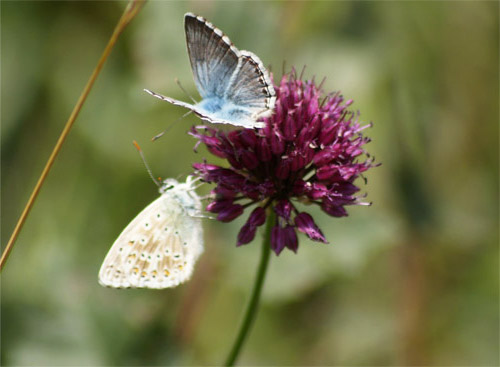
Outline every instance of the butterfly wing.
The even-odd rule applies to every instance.
[[[186,13],[184,20],[185,30],[188,53],[196,85],[200,94],[203,99],[218,96],[223,96],[229,85],[233,74],[238,65],[240,54],[239,50],[232,44],[228,37],[224,35],[222,31],[214,26],[203,18],[190,13]]]
[[[186,214],[181,204],[167,191],[145,208],[124,230],[113,244],[102,265],[99,274],[99,281],[101,285],[117,288],[149,288],[158,289],[174,287],[189,279],[193,271],[194,264],[203,250],[202,228],[200,220]]]
[[[260,117],[266,117],[270,116],[275,104],[275,91],[269,76],[260,59],[254,54],[248,51],[241,51],[240,61],[232,77],[230,85],[226,92],[226,98],[233,103],[236,107],[240,106],[245,108],[252,113],[252,119],[256,119]]]

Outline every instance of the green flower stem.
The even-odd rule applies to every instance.
[[[260,297],[270,257],[271,251],[271,247],[270,242],[272,229],[275,222],[275,216],[274,211],[270,210],[267,221],[266,228],[263,239],[261,253],[261,257],[252,292],[245,314],[235,341],[226,361],[225,366],[234,366],[236,360],[247,337],[250,329],[256,316],[259,304]]]

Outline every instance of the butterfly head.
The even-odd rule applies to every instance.
[[[168,178],[163,181],[159,190],[161,194],[174,189],[180,185],[178,181],[177,180],[172,178]]]

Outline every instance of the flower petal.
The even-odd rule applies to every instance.
[[[237,240],[237,246],[239,246],[250,243],[254,238],[255,236],[257,227],[249,224],[250,223],[246,223],[241,229],[238,235]]]
[[[256,145],[257,145],[258,141],[257,137],[254,131],[250,129],[242,129],[244,130],[240,130],[240,139],[243,144],[248,147],[255,149]]]
[[[217,220],[224,222],[229,222],[233,220],[239,216],[243,213],[244,207],[241,205],[237,204],[233,204],[233,205],[227,207],[220,211],[217,217]]]
[[[270,145],[272,153],[276,155],[280,155],[284,152],[285,148],[285,142],[283,138],[279,132],[275,131],[273,131],[272,133],[271,131],[270,141]]]
[[[265,210],[261,207],[256,207],[252,212],[248,219],[247,223],[253,226],[260,226],[265,223],[266,218],[266,214]]]
[[[321,205],[322,210],[328,214],[335,217],[343,217],[348,215],[347,212],[343,206],[333,205],[329,204],[327,201],[323,201]]]
[[[231,198],[227,198],[229,199],[225,199],[217,200],[213,201],[206,206],[206,210],[209,212],[214,213],[218,213],[227,208],[233,205],[233,199]]]
[[[257,155],[260,161],[263,162],[267,162],[271,160],[272,158],[272,154],[270,146],[267,140],[265,139],[261,139],[257,146]]]
[[[321,231],[315,223],[311,215],[305,212],[302,212],[295,217],[295,224],[298,230],[306,235],[312,240],[325,243],[329,243],[328,242]]]
[[[288,225],[283,230],[284,235],[284,239],[286,247],[296,253],[298,249],[298,240],[296,232],[294,226]]]
[[[271,246],[272,250],[277,254],[275,255],[279,255],[284,248],[285,246],[285,240],[283,230],[279,225],[277,225],[272,228],[271,237]]]
[[[248,150],[241,150],[239,151],[240,157],[240,161],[246,169],[252,170],[258,167],[259,163],[259,161],[257,158],[256,154]]]

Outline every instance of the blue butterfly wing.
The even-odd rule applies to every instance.
[[[188,12],[185,16],[185,28],[187,47],[190,61],[196,85],[202,98],[208,98],[218,96],[223,96],[229,85],[232,75],[238,66],[239,52],[232,44],[230,40],[218,29],[201,17],[198,17]]]

